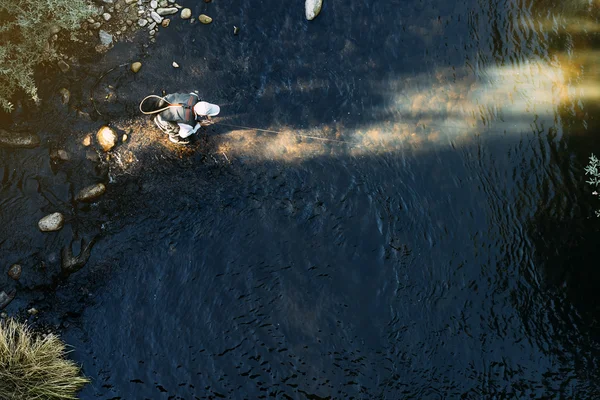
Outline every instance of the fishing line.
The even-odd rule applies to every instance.
[[[324,141],[328,141],[359,146],[364,146],[357,142],[325,138],[307,135],[290,132],[285,132],[256,128],[229,124],[218,122],[213,122],[216,124],[243,129],[249,130],[253,130],[271,133],[280,134],[286,134],[318,140]]]

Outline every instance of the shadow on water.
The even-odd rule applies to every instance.
[[[582,110],[594,110],[593,100],[573,91],[579,84],[572,42],[565,43],[571,24],[535,9],[560,11],[547,4],[476,2],[326,2],[322,13],[312,24],[302,20],[302,10],[277,2],[194,3],[194,14],[207,11],[215,20],[209,27],[174,21],[149,51],[137,76],[122,68],[107,75],[94,92],[101,118],[88,100],[89,88],[105,70],[139,57],[140,49],[123,43],[87,71],[73,69],[65,79],[40,90],[50,99],[62,85],[79,80],[71,90],[75,110],[57,111],[50,100],[45,108],[54,117],[43,122],[47,140],[38,152],[2,152],[4,202],[2,217],[2,261],[42,265],[48,275],[58,266],[58,250],[74,238],[100,236],[88,265],[54,293],[35,292],[40,282],[24,276],[20,289],[50,303],[47,319],[63,322],[65,338],[79,350],[73,355],[95,381],[83,391],[82,398],[436,398],[595,397],[597,339],[593,260],[598,229],[582,185],[581,165],[587,158],[593,121]],[[356,145],[322,142],[289,135],[258,134],[215,126],[189,150],[176,151],[136,111],[141,97],[161,91],[200,90],[206,100],[224,105],[221,119],[231,123],[360,143]],[[105,163],[89,160],[75,140],[106,122],[130,136]],[[57,209],[72,217],[59,235],[35,233],[31,219]],[[109,191],[98,204],[82,206],[70,201],[78,189],[96,180],[110,180]],[[76,155],[70,164],[48,164],[47,151],[60,144]],[[77,109],[90,113],[94,121],[82,121]],[[240,36],[230,34],[233,24],[241,27]]]

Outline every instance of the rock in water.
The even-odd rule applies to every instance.
[[[76,256],[73,255],[72,248],[72,243],[62,249],[61,254],[61,265],[62,273],[67,276],[81,269],[87,262],[90,256],[92,248],[97,240],[95,236],[90,242],[86,244],[82,238],[80,245],[80,254]]]
[[[98,142],[102,147],[105,152],[107,152],[112,149],[115,145],[117,141],[117,136],[115,132],[110,128],[106,126],[102,126],[97,133],[96,137]]]
[[[75,200],[85,202],[90,202],[94,200],[106,192],[106,188],[105,184],[99,183],[97,184],[86,187],[80,191],[77,195]]]
[[[210,24],[212,22],[212,18],[204,14],[201,14],[199,17],[199,21],[204,24]]]
[[[142,66],[141,62],[135,62],[131,64],[131,68],[130,66],[132,72],[136,73],[140,70]]]
[[[179,11],[178,8],[174,7],[170,7],[168,8],[159,8],[155,11],[161,16],[163,16],[175,14]]]
[[[0,310],[4,309],[14,298],[16,295],[16,290],[14,289],[7,294],[5,291],[0,291]]]
[[[22,272],[22,267],[18,264],[13,264],[9,269],[7,273],[9,277],[13,279],[14,280],[19,280]]]
[[[308,20],[312,20],[320,13],[322,6],[322,0],[306,0],[305,5],[305,11],[306,19]]]
[[[0,129],[0,147],[17,148],[34,148],[39,146],[40,142],[40,138],[36,134],[20,132],[10,132]]]
[[[51,232],[60,230],[63,226],[64,222],[64,216],[60,213],[56,212],[56,213],[51,214],[44,217],[38,222],[39,229],[43,232]]]
[[[191,9],[187,8],[184,8],[181,12],[181,19],[187,19],[191,18],[192,14],[192,13]]]

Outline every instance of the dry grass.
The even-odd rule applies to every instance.
[[[56,336],[52,334],[42,337],[34,333],[25,325],[12,320],[0,321],[0,399],[4,400],[23,399],[33,400],[40,399],[76,399],[76,394],[89,380],[80,375],[80,368],[73,362],[64,358],[67,353],[65,344]]]

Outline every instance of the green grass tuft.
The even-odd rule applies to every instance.
[[[80,368],[72,361],[65,358],[67,353],[65,344],[56,336],[51,334],[43,337],[35,334],[25,325],[9,319],[5,321],[0,321],[0,399],[4,400],[71,399],[77,399],[76,394],[90,380],[80,375]]]

